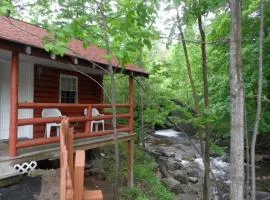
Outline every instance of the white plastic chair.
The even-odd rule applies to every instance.
[[[91,121],[91,126],[90,130],[92,134],[94,125],[95,125],[95,132],[99,131],[98,130],[98,125],[101,124],[102,124],[102,129],[104,132],[105,128],[104,129],[105,125],[105,120],[93,120],[95,121]],[[104,116],[104,114],[100,114],[98,110],[96,108],[92,108],[92,115],[93,117],[98,116]],[[84,110],[84,115],[87,115],[87,111],[89,110],[85,109]]]
[[[42,117],[46,118],[47,117],[63,117],[63,115],[62,115],[60,110],[58,109],[43,109],[42,112]],[[44,137],[46,136],[48,138],[50,137],[51,131],[51,127],[56,127],[57,132],[57,136],[59,136],[60,131],[61,123],[47,123],[46,126]]]

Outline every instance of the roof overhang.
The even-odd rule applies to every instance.
[[[51,53],[46,51],[42,48],[33,46],[31,44],[21,43],[20,43],[16,41],[9,40],[5,38],[0,38],[0,48],[3,49],[11,51],[16,51],[22,54],[25,54],[46,59],[52,59],[59,62],[66,63],[66,64],[70,63],[74,64],[74,58],[76,58],[76,64],[81,66],[95,68],[96,66],[94,65],[98,65],[106,70],[109,66],[105,64],[92,61],[91,62],[81,57],[75,57],[71,55],[66,54],[62,56],[55,56],[53,59]],[[135,76],[142,76],[148,78],[150,74],[146,72],[144,72],[128,69],[123,67],[113,66],[115,72],[118,73],[130,75]],[[29,52],[29,48],[30,46],[31,50]]]

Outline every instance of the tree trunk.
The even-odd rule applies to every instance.
[[[141,139],[144,152],[145,150],[145,138],[144,123],[144,99],[143,90],[140,86],[140,127]]]
[[[263,30],[264,24],[264,0],[260,0],[260,22],[259,51],[259,63],[258,82],[258,88],[257,103],[257,107],[256,118],[253,133],[251,147],[251,165],[252,185],[252,192],[251,194],[252,200],[256,200],[256,186],[255,157],[255,153],[256,141],[259,129],[259,125],[261,116],[261,111],[262,93],[262,89],[263,63],[263,42],[264,34]]]
[[[249,142],[248,132],[247,119],[247,115],[246,106],[245,109],[244,123],[245,127],[245,135],[246,151],[246,186],[245,184],[246,188],[246,199],[249,200],[250,198],[250,159]]]
[[[111,59],[109,59],[108,62],[108,70],[110,75],[111,85],[111,97],[112,111],[113,119],[112,117],[113,134],[114,138],[115,156],[115,171],[114,190],[114,196],[116,200],[120,199],[119,198],[119,181],[120,167],[119,148],[118,134],[117,130],[116,111],[116,87],[114,74],[113,67]],[[104,30],[104,39],[106,47],[107,52],[107,56],[111,54],[110,42],[108,32],[108,28],[106,18],[103,14],[103,4],[99,5],[98,4],[102,17],[102,26]]]
[[[183,47],[184,53],[188,75],[190,82],[191,85],[193,98],[195,110],[196,114],[199,114],[200,112],[199,104],[198,99],[198,97],[194,81],[192,73],[191,66],[190,62],[186,45],[185,39],[182,28],[178,11],[178,9],[176,9],[177,11],[177,22],[178,26],[177,26],[180,33],[182,45]]]
[[[231,16],[231,27],[230,50],[230,77],[231,109],[231,133],[230,156],[230,200],[243,200],[244,182],[244,91],[243,74],[241,44],[242,40],[241,19],[241,0],[230,0]]]
[[[185,37],[182,29],[181,22],[179,15],[179,12],[177,8],[176,7],[177,15],[177,26],[180,33],[181,41],[184,52],[184,53],[188,75],[192,90],[192,93],[194,104],[196,114],[199,115],[201,114],[199,105],[197,91],[195,85],[195,84],[192,73],[191,66],[188,53],[186,44],[185,39]],[[202,133],[199,134],[200,141],[201,155],[204,155],[203,138]]]
[[[144,152],[145,152],[145,138],[144,121],[144,92],[142,86],[139,86],[140,90],[140,130],[141,140]],[[140,67],[142,67],[143,69],[144,63],[143,65],[143,60],[142,47],[140,50],[139,61]]]
[[[204,182],[203,195],[203,199],[205,200],[209,200],[210,198],[210,133],[207,120],[207,115],[205,115],[206,120],[205,125],[205,145],[204,149],[205,165]],[[198,25],[201,38],[201,43],[202,63],[203,76],[204,90],[204,102],[206,111],[209,106],[209,102],[208,85],[208,75],[206,49],[206,44],[205,33],[202,26],[202,22],[201,15],[198,15]]]

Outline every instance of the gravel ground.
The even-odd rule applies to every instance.
[[[8,187],[0,188],[0,200],[36,200],[36,195],[40,193],[41,189],[41,177],[36,177],[22,176],[21,180],[19,183]]]
[[[56,200],[60,199],[59,195],[60,187],[60,170],[56,169],[42,170],[39,169],[32,172],[28,176],[26,175],[22,176],[21,181],[17,184],[4,188],[0,188],[0,200]],[[104,200],[113,200],[113,192],[112,183],[105,181],[99,181],[92,177],[86,176],[85,179],[85,187],[89,189],[102,189],[104,196]]]

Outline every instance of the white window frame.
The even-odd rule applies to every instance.
[[[78,78],[77,76],[62,74],[60,74],[60,78],[59,83],[60,81],[59,86],[60,86],[59,89],[59,102],[62,103],[61,100],[62,82],[61,84],[62,77],[63,78],[71,78],[76,80],[76,92],[75,103],[78,103]]]

